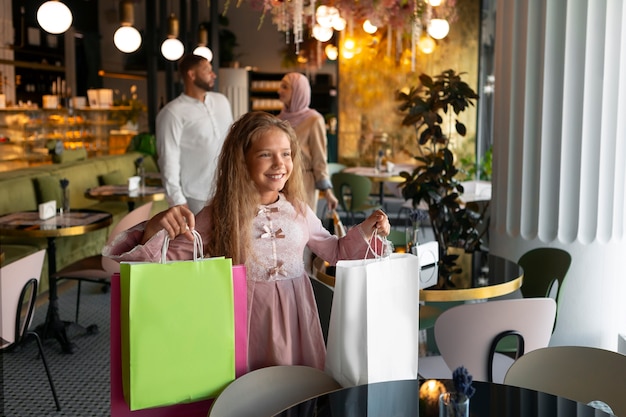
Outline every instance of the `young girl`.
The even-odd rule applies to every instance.
[[[131,228],[103,251],[104,255],[119,260],[134,261],[139,260],[159,262],[161,247],[166,234],[170,236],[168,259],[192,259],[192,229],[197,230],[202,237],[206,256],[224,256],[232,258],[234,264],[246,264],[248,286],[249,348],[248,365],[250,370],[273,365],[305,365],[324,369],[325,347],[312,287],[303,265],[303,253],[305,246],[332,265],[341,259],[363,259],[367,254],[370,241],[389,234],[390,226],[386,215],[381,211],[375,212],[341,239],[330,234],[305,202],[302,179],[301,156],[295,133],[288,123],[264,112],[250,112],[234,123],[225,141],[219,160],[215,195],[208,205],[195,216],[185,206],[176,206],[158,214],[146,223]],[[371,247],[383,247],[379,242]]]

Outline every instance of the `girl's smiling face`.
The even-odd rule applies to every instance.
[[[278,200],[278,194],[284,187],[293,169],[293,162],[291,156],[291,149],[289,137],[286,133],[278,129],[271,129],[253,141],[252,145],[245,155],[247,168],[251,178],[255,184],[260,195],[262,204],[271,204]]]

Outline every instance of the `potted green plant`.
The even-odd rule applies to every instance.
[[[444,123],[448,123],[452,132],[452,125],[457,135],[466,136],[466,126],[456,117],[474,103],[479,97],[455,70],[449,69],[433,77],[423,74],[419,77],[421,84],[412,88],[407,92],[398,92],[397,98],[401,103],[398,109],[405,114],[401,125],[414,127],[421,154],[415,156],[418,166],[410,173],[404,171],[401,175],[407,180],[401,185],[403,197],[412,201],[415,209],[423,200],[428,206],[428,213],[434,233],[440,247],[440,272],[448,277],[453,273],[460,272],[454,261],[459,257],[449,248],[459,248],[468,253],[480,249],[481,239],[485,232],[480,232],[479,224],[484,221],[486,206],[481,210],[476,204],[470,203],[463,205],[458,200],[464,189],[457,177],[459,170],[456,165],[455,157],[449,146],[450,137],[443,130]]]

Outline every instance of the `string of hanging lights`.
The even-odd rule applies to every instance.
[[[405,39],[409,40],[414,58],[417,47],[424,53],[431,53],[436,48],[436,41],[444,38],[449,34],[450,25],[456,17],[455,10],[456,0],[359,0],[247,0],[250,6],[262,10],[262,22],[270,15],[272,22],[280,32],[284,32],[286,43],[295,43],[295,53],[299,54],[304,32],[308,29],[312,37],[323,43],[330,42],[336,32],[340,32],[346,29],[351,33],[354,27],[360,27],[366,33],[373,35],[382,30],[387,38],[387,49]],[[354,43],[352,36],[344,36],[344,43],[341,47],[343,57],[349,59],[358,48]],[[325,48],[329,59],[336,57],[337,47]],[[230,1],[226,1],[224,12],[228,10]],[[237,6],[241,5],[246,0],[239,0]]]

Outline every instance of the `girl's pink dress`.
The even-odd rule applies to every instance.
[[[357,227],[351,228],[345,237],[339,239],[326,230],[317,216],[306,206],[306,215],[298,215],[292,205],[281,195],[276,203],[260,207],[257,215],[253,222],[253,249],[246,262],[248,289],[248,321],[249,331],[248,364],[249,370],[275,365],[304,365],[324,369],[326,351],[312,287],[304,267],[303,254],[305,246],[332,265],[341,259],[360,259],[366,256],[368,245]],[[119,261],[159,261],[165,232],[159,232],[144,245],[138,245],[143,234],[143,223],[119,235],[117,239],[104,249],[103,254]],[[184,237],[179,237],[169,243],[168,260],[192,259],[192,243]],[[211,236],[211,221],[205,208],[196,215],[196,228],[205,242],[217,236]]]

